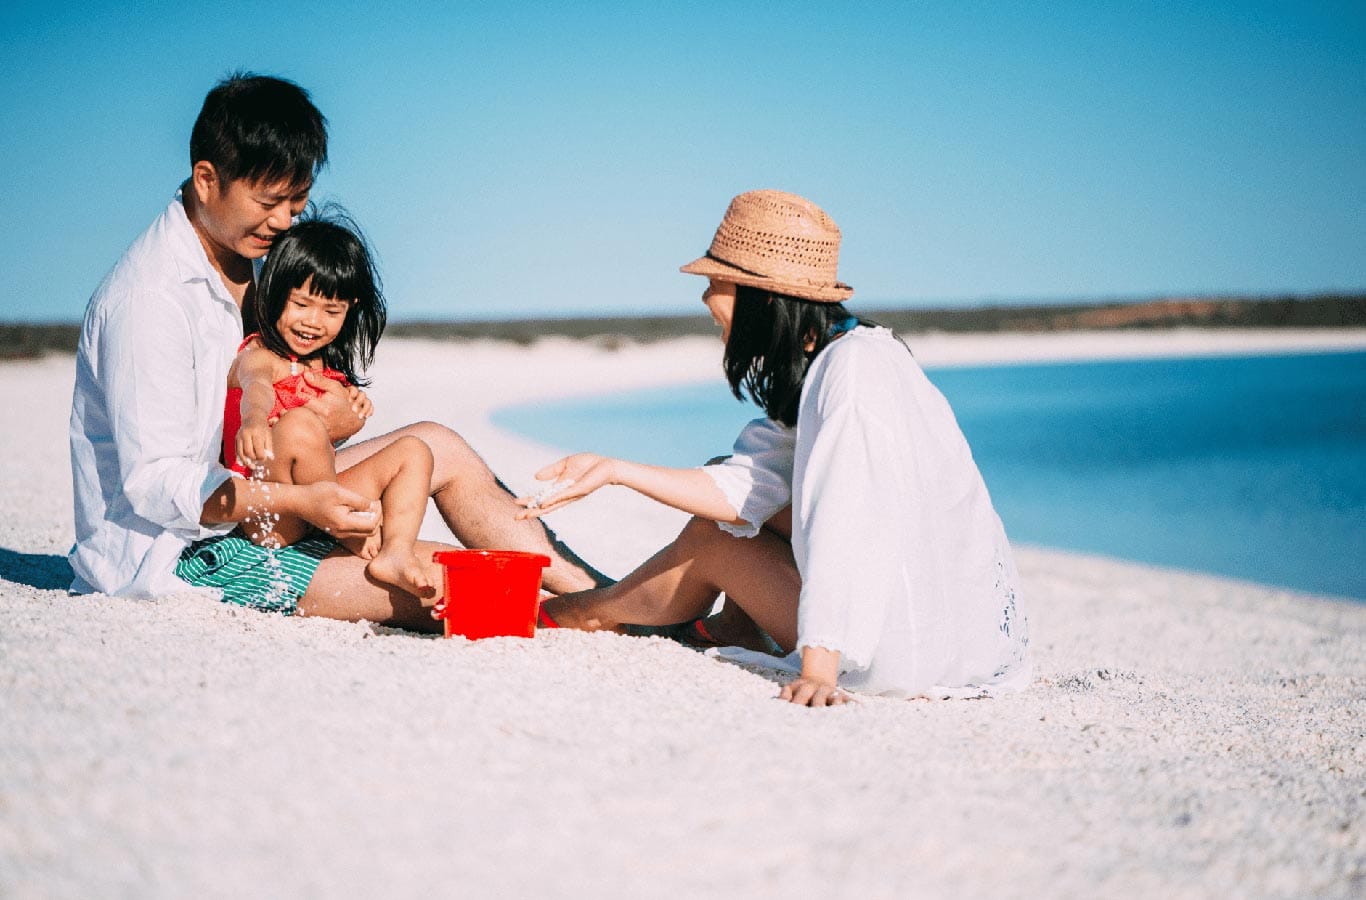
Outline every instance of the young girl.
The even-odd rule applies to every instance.
[[[342,219],[307,218],[276,237],[245,318],[260,330],[244,339],[229,372],[223,436],[223,462],[236,473],[273,482],[301,484],[331,480],[382,503],[382,533],[343,544],[367,561],[370,577],[418,596],[434,596],[437,581],[431,565],[416,557],[414,545],[427,504],[433,462],[429,447],[417,438],[405,435],[341,474],[335,471],[335,454],[321,419],[309,409],[308,401],[322,394],[307,378],[328,378],[356,388],[368,384],[360,375],[372,361],[375,347],[385,325],[385,305],[370,255],[360,234]],[[300,540],[312,527],[300,518],[274,518],[244,525],[250,539],[261,546],[282,547]],[[367,398],[362,413],[370,414]]]
[[[588,454],[573,455],[538,472],[536,478],[555,482],[546,493],[521,500],[526,516],[550,512],[607,484],[621,484],[696,516],[674,542],[614,586],[547,600],[543,624],[593,629],[683,622],[706,614],[722,591],[749,619],[726,610],[708,623],[733,630],[717,640],[749,643],[755,623],[790,656],[763,660],[798,674],[779,695],[799,705],[823,706],[845,702],[844,688],[904,696],[973,696],[1026,686],[1030,678],[1025,621],[1006,537],[953,413],[896,335],[850,315],[842,304],[853,292],[836,278],[840,231],[823,211],[802,197],[775,191],[754,191],[733,199],[706,255],[681,269],[710,279],[702,299],[723,331],[725,375],[738,398],[747,393],[768,415],[744,428],[729,459],[696,469],[667,469]]]

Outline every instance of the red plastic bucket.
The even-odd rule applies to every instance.
[[[534,637],[539,607],[542,569],[550,565],[550,559],[543,555],[517,551],[475,550],[450,550],[433,553],[433,560],[444,567],[445,590],[444,607],[437,615],[444,620],[446,638],[458,634],[470,639],[500,636]]]

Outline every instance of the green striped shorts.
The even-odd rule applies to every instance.
[[[235,531],[227,535],[208,538],[194,543],[183,551],[175,568],[176,576],[194,586],[221,589],[223,602],[263,611],[293,615],[321,560],[338,546],[336,539],[315,530],[292,545],[272,551],[254,544]]]

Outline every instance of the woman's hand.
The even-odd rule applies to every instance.
[[[270,427],[263,423],[251,423],[243,422],[236,437],[235,447],[237,459],[250,470],[255,471],[274,459]]]
[[[618,460],[590,453],[580,453],[565,458],[538,471],[534,477],[539,481],[550,482],[546,489],[537,494],[517,498],[516,503],[525,508],[515,516],[519,520],[541,516],[581,499],[604,485],[615,483]]]
[[[844,704],[850,700],[849,696],[833,682],[827,682],[799,676],[798,678],[784,686],[779,694],[779,698],[801,706],[819,707]]]
[[[782,688],[778,698],[802,706],[819,707],[844,704],[852,699],[838,687],[839,653],[825,648],[808,646],[802,649],[802,671],[799,677]]]

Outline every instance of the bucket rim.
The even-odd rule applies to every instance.
[[[504,562],[518,561],[536,564],[543,568],[548,567],[551,563],[550,558],[543,554],[528,551],[477,549],[452,549],[433,552],[433,561],[439,564],[457,564],[464,561],[482,560]]]

